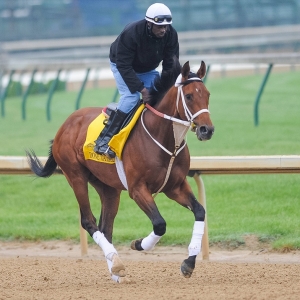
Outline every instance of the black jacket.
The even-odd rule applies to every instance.
[[[140,92],[144,87],[143,83],[137,78],[136,73],[142,73],[147,72],[156,68],[157,68],[162,61],[163,70],[167,70],[171,68],[173,63],[173,56],[176,55],[179,59],[179,51],[178,36],[176,30],[170,25],[168,26],[168,30],[163,38],[157,38],[149,33],[146,20],[142,20],[128,24],[117,38],[112,44],[110,48],[110,60],[114,63],[116,63],[117,68],[131,93],[138,91]]]

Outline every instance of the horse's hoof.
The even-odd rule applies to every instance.
[[[144,238],[140,238],[140,239],[132,241],[131,244],[131,246],[130,246],[132,250],[135,250],[140,251],[145,250],[141,247],[141,243],[143,239]]]
[[[125,267],[122,262],[118,255],[115,254],[112,259],[112,263],[111,272],[112,274],[117,276],[122,277],[126,276],[126,272]]]
[[[186,260],[185,259],[181,265],[181,271],[184,277],[186,278],[190,278],[193,272],[194,268],[188,265],[188,261]]]
[[[129,284],[133,282],[129,279],[130,278],[125,277],[120,277],[118,281],[118,283],[123,284]]]

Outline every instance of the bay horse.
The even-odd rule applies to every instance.
[[[162,192],[169,198],[175,201],[192,212],[195,219],[191,241],[188,247],[189,256],[181,263],[181,271],[184,277],[189,278],[194,270],[197,256],[201,250],[201,243],[204,230],[205,211],[194,195],[186,179],[190,165],[190,158],[189,151],[184,138],[188,129],[192,129],[200,141],[211,140],[214,129],[208,108],[210,95],[202,80],[206,73],[206,64],[202,61],[197,73],[192,73],[188,61],[181,67],[180,62],[174,60],[173,68],[169,71],[165,71],[158,77],[150,91],[150,100],[131,132],[125,145],[122,154],[123,171],[126,175],[128,194],[152,222],[153,230],[148,236],[132,241],[131,248],[138,251],[151,250],[166,232],[166,224],[157,207],[153,195]],[[32,171],[39,177],[49,177],[60,168],[74,192],[80,208],[81,224],[103,251],[112,280],[120,283],[127,281],[125,267],[112,243],[113,228],[114,220],[118,211],[121,191],[126,189],[121,181],[115,164],[108,164],[84,159],[83,148],[88,126],[101,112],[103,108],[87,107],[73,112],[61,126],[51,144],[48,159],[44,166],[32,150],[25,152]],[[88,194],[88,182],[92,185],[99,195],[102,206],[98,226],[91,210]]]

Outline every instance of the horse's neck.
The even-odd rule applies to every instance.
[[[166,94],[160,102],[155,107],[158,111],[172,117],[179,118],[178,112],[176,108],[177,93],[177,89],[175,88],[171,88]]]
[[[145,115],[144,122],[147,129],[153,138],[155,139],[165,147],[170,148],[171,151],[175,145],[173,127],[173,122],[169,120],[159,116],[148,110]],[[173,93],[168,92],[165,96],[154,108],[159,112],[163,114],[177,118],[179,117],[176,107],[176,95],[173,91]]]

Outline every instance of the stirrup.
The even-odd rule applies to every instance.
[[[97,143],[94,147],[94,152],[95,152],[102,155],[106,155],[106,151],[107,152],[109,148],[108,144],[103,144],[97,145]]]
[[[104,153],[104,155],[112,159],[116,157],[116,155],[114,151],[110,149],[109,145],[108,147]]]
[[[101,147],[97,145],[95,145],[93,151],[94,149],[94,152],[99,154],[103,154],[103,151],[102,153],[100,147],[101,149]]]

